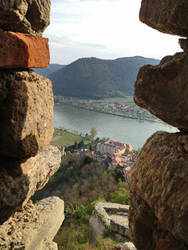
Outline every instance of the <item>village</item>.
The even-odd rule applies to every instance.
[[[69,98],[57,97],[55,99],[56,106],[61,104],[76,107],[82,109],[83,109],[115,115],[125,117],[142,120],[158,121],[158,119],[153,115],[146,110],[141,108],[136,105],[131,97],[127,97],[127,102],[125,102],[120,98],[112,98],[109,100],[101,100],[85,100],[73,98]]]
[[[131,168],[133,167],[135,160],[136,162],[137,153],[133,150],[133,146],[130,144],[126,144],[110,140],[106,140],[108,141],[98,143],[96,146],[96,153],[100,154],[111,159],[111,164],[110,168],[113,169],[119,169],[123,175],[125,181],[129,182]]]
[[[91,157],[95,159],[99,159],[100,156],[103,159],[108,159],[109,165],[109,170],[118,170],[121,174],[122,177],[123,175],[123,180],[129,183],[130,173],[135,161],[136,161],[137,153],[134,149],[133,151],[133,145],[129,144],[122,143],[108,139],[106,140],[102,140],[98,141],[98,138],[95,145],[96,146],[92,146],[87,144],[86,145],[82,142],[75,147],[75,145],[71,146],[59,146],[59,148],[62,154],[62,159],[65,155],[70,154],[74,157],[74,156],[83,155]]]

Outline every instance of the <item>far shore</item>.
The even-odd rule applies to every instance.
[[[76,108],[90,111],[95,112],[106,114],[111,115],[117,116],[130,119],[138,120],[143,121],[162,123],[162,121],[158,120],[157,120],[142,118],[133,117],[114,113],[108,112],[103,111],[99,110],[90,109],[85,107],[81,107],[76,105],[72,105],[69,103],[61,103],[59,104],[55,104],[55,106],[70,106]]]

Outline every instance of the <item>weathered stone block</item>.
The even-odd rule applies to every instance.
[[[49,63],[49,52],[48,39],[46,38],[42,38],[26,34],[10,32],[0,32],[0,68],[41,68],[48,67]]]
[[[184,53],[178,53],[173,57],[166,62],[156,66],[147,65],[142,67],[139,72],[137,78],[135,85],[135,92],[134,99],[137,105],[148,110],[157,117],[173,126],[185,131],[188,131],[188,97],[188,56]]]
[[[56,244],[52,244],[52,241],[62,223],[64,219],[64,202],[57,197],[50,197],[41,201],[35,205],[29,202],[24,208],[14,213],[4,224],[0,226],[0,249],[3,250],[11,249],[42,250],[48,250],[57,249]]]
[[[188,53],[188,39],[179,39],[179,43],[181,47],[184,51],[186,53]]]
[[[14,157],[20,159],[28,158],[35,155],[49,144],[53,135],[53,128],[52,124],[53,114],[53,97],[52,88],[50,80],[38,75],[32,71],[10,71],[0,71],[0,115],[1,119],[0,126],[0,156]]]
[[[183,133],[170,134],[166,132],[157,132],[147,140],[138,157],[132,172],[131,177],[130,203],[129,216],[129,228],[133,242],[138,250],[146,250],[155,249],[160,239],[167,239],[171,246],[175,248],[184,250],[188,249],[188,194],[188,169],[187,165],[188,159],[188,135],[184,135]],[[142,237],[147,234],[147,241]]]
[[[140,12],[140,20],[144,23],[153,28],[165,33],[177,35],[181,36],[186,37],[188,36],[188,14],[187,16],[188,8],[188,1],[186,0],[180,0],[176,1],[168,0],[142,0],[142,2]]]
[[[59,150],[55,147],[49,146],[37,155],[28,159],[27,161],[23,162],[12,159],[0,159],[0,212],[0,222],[5,221],[16,208],[23,206],[36,191],[42,189],[48,181],[51,176],[57,171],[60,166],[61,162],[61,154]]]
[[[156,250],[156,248],[158,244],[158,240],[162,238],[167,239],[175,244],[174,239],[167,230],[163,228],[150,207],[147,204],[144,200],[133,191],[131,189],[130,197],[130,201],[131,205],[129,211],[129,230],[131,238],[135,245],[137,250]],[[186,250],[185,248],[181,248],[182,250]]]
[[[159,240],[159,242],[158,242],[155,250],[178,250],[178,249],[172,246],[171,245],[167,240]]]
[[[9,1],[5,0],[0,0],[0,28],[6,31],[12,31],[24,33],[27,33],[35,35],[41,35],[45,28],[49,25],[50,21],[50,11],[51,1],[49,0],[13,0]]]
[[[122,247],[121,250],[137,250],[132,242],[125,242]]]

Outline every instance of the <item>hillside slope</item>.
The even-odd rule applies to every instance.
[[[133,85],[136,79],[138,69],[142,66],[146,64],[150,64],[155,65],[159,63],[159,60],[137,56],[134,57],[120,58],[113,60],[106,60],[95,58],[83,58],[76,61],[53,73],[48,76],[53,82],[53,90],[55,95],[69,96],[83,98],[94,98],[109,97],[127,95],[133,95]]]
[[[46,68],[34,68],[33,70],[38,74],[45,77],[49,77],[47,76],[51,74],[54,72],[63,68],[64,66],[65,65],[55,64],[51,64]]]

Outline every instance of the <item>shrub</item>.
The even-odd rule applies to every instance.
[[[128,196],[129,192],[126,188],[120,187],[119,189],[109,194],[109,199],[108,199],[110,202],[122,204],[127,205],[128,203]]]

